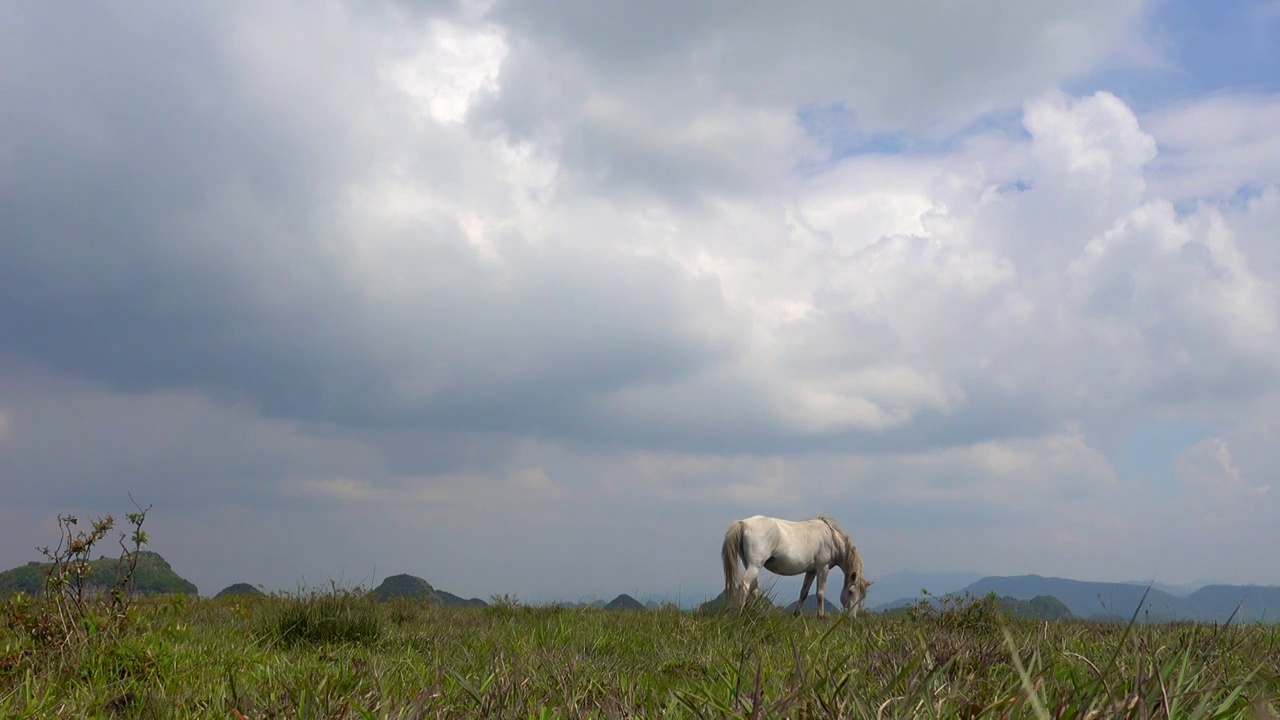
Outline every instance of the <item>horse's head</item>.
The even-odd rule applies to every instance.
[[[844,582],[840,597],[843,609],[850,612],[851,616],[856,616],[869,588],[874,583],[867,580],[860,555],[852,542],[848,542],[846,548],[844,559],[841,564],[844,572]]]
[[[847,573],[840,597],[843,609],[850,610],[852,616],[856,616],[868,589],[874,581],[868,581],[859,573]]]

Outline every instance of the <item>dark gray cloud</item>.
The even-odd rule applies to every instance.
[[[365,239],[356,231],[336,231],[345,183],[375,169],[389,149],[352,147],[368,140],[345,125],[352,113],[339,106],[380,101],[376,92],[318,103],[319,92],[300,98],[316,105],[285,112],[262,101],[226,27],[192,8],[159,13],[138,33],[123,12],[97,18],[51,7],[7,11],[31,38],[70,34],[81,41],[40,44],[9,72],[6,106],[24,108],[0,120],[10,152],[0,196],[0,348],[129,391],[193,387],[227,400],[248,402],[275,416],[355,425],[412,423],[537,432],[571,425],[582,396],[617,386],[678,376],[721,355],[723,343],[685,322],[715,315],[715,284],[690,281],[664,261],[636,258],[606,247],[547,247],[508,254],[514,278],[484,267],[452,218],[441,216],[399,232],[389,240],[404,250],[367,283],[392,282],[395,272],[411,278],[412,290],[387,303],[372,298],[379,289],[358,285],[345,266]],[[406,156],[415,180],[429,187],[467,174],[466,162],[429,135]],[[416,395],[406,385],[429,386]]]
[[[715,103],[727,97],[787,106],[846,101],[868,127],[883,128],[887,122],[917,127],[938,122],[964,124],[970,115],[1040,90],[1045,80],[1084,71],[1106,56],[1121,37],[1129,40],[1130,23],[1143,11],[1144,2],[1107,3],[1091,2],[1062,6],[1002,3],[980,10],[920,2],[899,4],[808,2],[780,7],[750,6],[729,2],[690,4],[666,1],[637,6],[624,2],[591,3],[568,0],[550,3],[497,2],[489,15],[522,40],[505,65],[518,73],[544,53],[598,76],[600,92],[616,85],[628,90],[662,84],[675,96]]]
[[[276,486],[282,478],[343,475],[380,476],[386,473],[378,448],[354,438],[303,434],[289,424],[263,418],[243,408],[219,406],[195,391],[118,394],[102,385],[44,371],[27,363],[7,360],[0,364],[0,395],[7,420],[0,451],[0,489],[12,505],[62,508],[80,506],[116,507],[131,492],[142,502],[154,502],[168,511],[225,502],[262,507],[280,504]]]

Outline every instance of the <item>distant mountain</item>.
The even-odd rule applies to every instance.
[[[1051,596],[1061,601],[1075,616],[1084,618],[1126,621],[1137,611],[1137,621],[1196,620],[1210,622],[1226,622],[1238,605],[1244,603],[1232,622],[1255,622],[1263,620],[1280,620],[1280,586],[1258,586],[1214,585],[1204,587],[1184,597],[1179,597],[1153,587],[1147,595],[1145,603],[1139,609],[1139,603],[1147,590],[1145,586],[1129,583],[1090,582],[1034,575],[1008,577],[986,577],[963,589],[978,597],[994,591],[997,595],[1027,600],[1039,595]]]
[[[636,598],[652,609],[668,607],[677,607],[689,609],[695,609],[698,603],[688,594],[671,592],[667,593],[659,592],[650,592],[642,594],[633,594]]]
[[[265,593],[256,587],[250,584],[241,582],[233,584],[218,592],[214,597],[219,598],[231,596],[265,596]]]
[[[370,596],[376,600],[385,601],[394,598],[405,598],[435,603],[441,601],[433,587],[423,579],[409,574],[398,574],[386,578],[377,588],[370,592]]]
[[[597,600],[573,602],[559,601],[550,604],[558,607],[574,609],[595,608],[603,608],[608,604],[607,601],[596,599]]]
[[[864,609],[871,612],[880,613],[886,613],[900,610],[916,604],[921,598],[907,597],[905,598],[900,598],[894,601],[872,606],[866,606],[864,603]]]
[[[1225,622],[1240,605],[1240,609],[1232,621],[1248,623],[1261,621],[1274,622],[1280,621],[1280,587],[1251,585],[1247,586],[1219,585],[1210,585],[1199,589],[1183,599],[1189,614]]]
[[[178,575],[164,558],[154,551],[139,551],[133,579],[137,595],[181,594],[198,595],[197,586]],[[15,592],[21,592],[33,596],[42,593],[47,570],[52,563],[35,561],[0,573],[0,596],[7,596]],[[90,587],[100,588],[114,586],[121,570],[118,558],[103,557],[89,561],[90,569],[87,580]]]
[[[398,574],[387,578],[375,589],[370,594],[373,598],[381,601],[396,597],[410,598],[448,606],[469,607],[487,607],[488,603],[478,598],[466,599],[446,591],[436,589],[425,580],[419,577],[407,574]]]
[[[817,613],[818,604],[816,595],[810,595],[806,600],[802,612],[803,614]],[[826,614],[830,615],[834,614],[838,614],[842,611],[838,606],[832,603],[828,598],[824,603]],[[783,609],[789,613],[794,612],[799,602],[797,599],[788,605]]]
[[[646,609],[644,605],[634,598],[626,594],[620,594],[606,605],[604,609],[611,610],[642,610]]]
[[[982,574],[967,572],[919,572],[911,570],[901,570],[875,578],[863,603],[864,609],[874,609],[878,606],[891,606],[911,601],[922,596],[920,592],[922,588],[927,589],[932,595],[942,595],[957,591],[982,578]]]
[[[650,609],[659,609],[669,607],[675,607],[686,610],[695,610],[702,602],[697,595],[690,592],[641,592],[633,590],[627,593]],[[531,603],[535,605],[569,608],[604,607],[609,601],[590,596],[571,599],[550,597]]]
[[[718,595],[711,599],[704,602],[697,606],[698,611],[720,612],[726,608],[727,604],[725,594],[722,590]],[[762,600],[776,606],[767,596],[763,596]]]
[[[436,589],[435,592],[440,602],[447,606],[474,607],[487,607],[488,603],[481,599],[475,598],[465,599],[461,597],[445,591]]]
[[[1146,600],[1138,614],[1142,620],[1167,620],[1185,616],[1180,598],[1152,588],[1148,594],[1146,587],[1124,583],[1092,582],[1034,575],[1008,577],[985,577],[963,589],[978,597],[992,592],[1017,599],[1028,600],[1037,596],[1051,596],[1059,600],[1077,617],[1102,619],[1109,618],[1126,620],[1132,616],[1147,592]]]
[[[1194,583],[1177,585],[1146,581],[1135,581],[1122,581],[1126,584],[1136,585],[1146,588],[1149,584],[1153,589],[1160,590],[1176,597],[1184,597],[1211,583]]]
[[[998,596],[997,601],[1001,609],[1007,612],[1014,617],[1022,619],[1055,620],[1073,618],[1069,608],[1055,597],[1040,595],[1028,600],[1015,598],[1008,596]],[[874,611],[889,614],[909,613],[909,608],[917,603],[904,599],[896,603],[886,604],[892,606]],[[939,608],[940,604],[935,596],[928,599],[928,604],[935,608]]]
[[[1007,596],[999,598],[1000,606],[1011,613],[1014,617],[1030,619],[1047,620],[1069,619],[1073,616],[1068,607],[1056,598],[1051,596],[1040,595],[1028,600],[1017,599]]]

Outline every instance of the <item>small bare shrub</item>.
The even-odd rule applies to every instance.
[[[135,503],[138,512],[129,512],[126,517],[133,529],[131,533],[120,532],[118,540],[121,553],[115,564],[115,576],[103,571],[102,562],[95,568],[91,562],[92,552],[116,526],[112,515],[90,520],[89,530],[77,530],[78,517],[61,513],[57,517],[60,532],[59,543],[55,548],[36,548],[49,560],[43,583],[43,591],[37,599],[18,594],[7,601],[4,614],[6,626],[34,641],[37,647],[50,647],[61,650],[77,647],[95,637],[114,637],[121,634],[128,622],[130,607],[134,598],[134,576],[140,551],[147,542],[147,536],[142,527],[150,507],[142,508]]]
[[[909,608],[908,615],[916,620],[935,623],[942,629],[953,631],[988,634],[997,632],[1002,625],[1007,624],[1011,615],[1002,608],[998,597],[993,592],[979,598],[966,590],[963,594],[949,593],[939,597],[934,596],[924,590],[925,597]],[[932,597],[937,604],[929,601]]]

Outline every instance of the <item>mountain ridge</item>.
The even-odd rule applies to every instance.
[[[1056,597],[1075,617],[1126,621],[1136,614],[1140,621],[1192,620],[1225,622],[1230,618],[1234,622],[1253,622],[1280,617],[1280,586],[1215,584],[1201,587],[1183,596],[1175,595],[1154,585],[1125,582],[1088,581],[1034,574],[1012,576],[986,576],[953,592],[984,596],[990,593],[1019,600],[1031,600],[1038,596]],[[882,612],[912,604],[919,599],[919,595],[901,598],[871,607],[871,611]],[[947,593],[930,590],[937,597]]]

